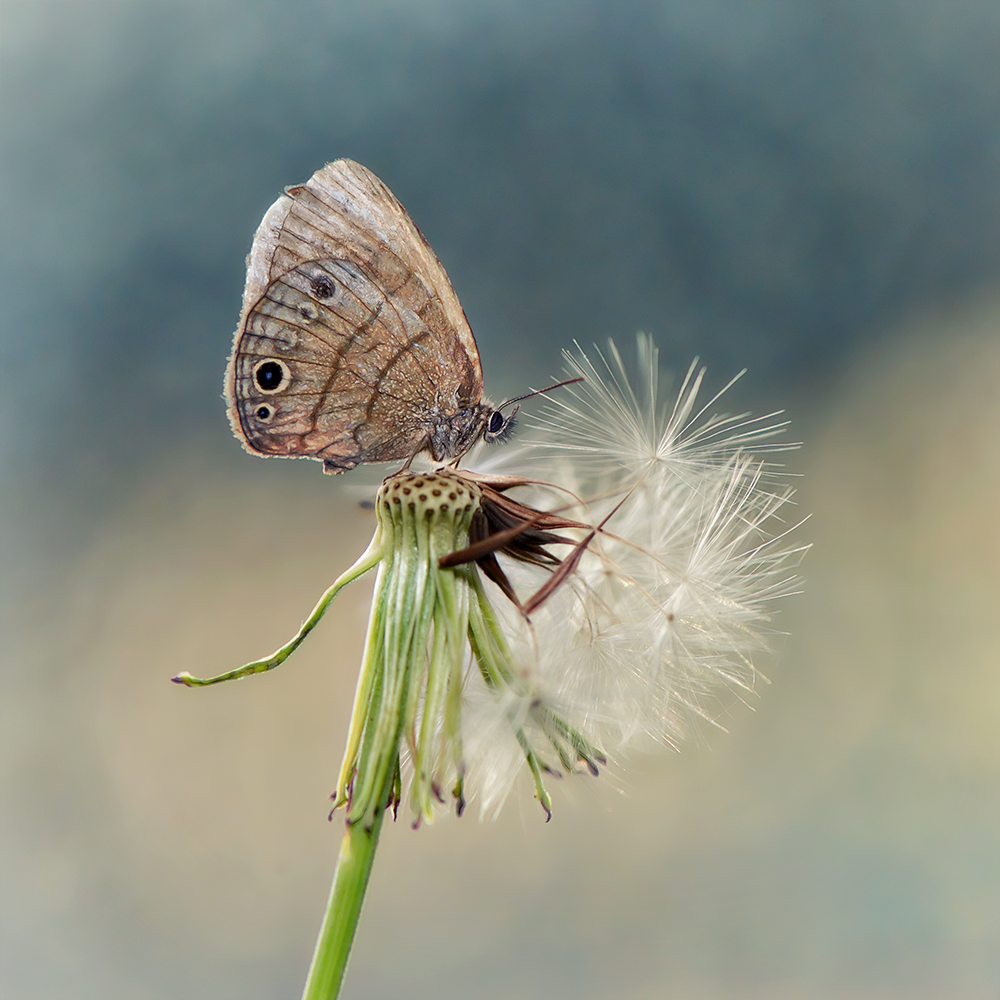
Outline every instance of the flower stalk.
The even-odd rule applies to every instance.
[[[317,941],[303,994],[303,1000],[328,1000],[338,995],[345,974],[372,868],[382,823],[393,792],[393,782],[386,782],[383,802],[370,828],[359,824],[346,824],[326,910]]]

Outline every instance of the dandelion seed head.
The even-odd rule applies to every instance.
[[[482,814],[495,815],[525,762],[523,749],[511,735],[511,717],[524,728],[538,712],[553,711],[615,760],[654,742],[672,747],[705,725],[716,725],[722,697],[751,700],[760,680],[752,658],[768,648],[777,632],[771,621],[775,603],[800,587],[795,568],[806,548],[789,537],[797,523],[792,490],[772,456],[797,446],[779,439],[787,426],[778,416],[727,415],[716,412],[722,392],[702,400],[706,372],[693,363],[672,398],[662,393],[657,349],[650,338],[639,335],[634,376],[613,342],[603,351],[566,353],[567,373],[585,379],[550,398],[517,443],[475,465],[481,471],[537,476],[539,483],[521,489],[524,502],[601,528],[581,557],[573,573],[526,622],[513,608],[507,607],[499,618],[524,685],[519,697],[490,690],[471,669],[467,674],[463,728],[469,789],[479,795]],[[533,593],[545,573],[535,567],[511,566],[509,576],[518,593]]]

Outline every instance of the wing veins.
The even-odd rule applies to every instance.
[[[317,415],[341,367],[340,363],[331,367],[330,373],[323,387],[322,394],[310,413],[309,418],[313,431],[315,431]],[[348,348],[364,333],[371,329],[381,313],[384,303],[384,299],[362,325],[355,327],[346,346]],[[344,354],[338,355],[338,362],[345,362],[346,357],[346,349]],[[348,373],[353,374],[361,380],[359,374],[348,367]]]
[[[345,263],[357,268],[367,280],[371,283],[381,296],[378,312],[387,305],[397,319],[400,329],[406,332],[406,324],[390,293],[384,287],[368,266],[344,259]],[[401,335],[395,334],[389,325],[383,321],[380,325],[387,335],[383,342],[396,343],[402,351],[420,339],[431,333],[430,329],[420,316],[414,311],[423,324],[423,328],[416,337],[411,339],[405,332]],[[372,309],[370,305],[348,285],[325,267],[323,268],[332,280],[336,280],[364,309]],[[437,382],[433,374],[426,369],[419,355],[413,354],[414,361],[426,379],[429,386],[436,387]],[[350,321],[345,318],[332,307],[321,304],[321,307],[336,315],[347,325],[351,325]],[[320,258],[314,262],[321,266],[324,259]],[[414,272],[407,267],[408,275],[412,277]],[[340,261],[340,258],[327,258]],[[372,324],[368,324],[369,330]]]

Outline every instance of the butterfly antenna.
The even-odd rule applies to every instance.
[[[523,395],[507,400],[496,407],[496,411],[502,411],[505,407],[540,394],[547,393],[555,389],[568,385],[584,381],[583,376],[561,381],[540,390],[533,390]]]

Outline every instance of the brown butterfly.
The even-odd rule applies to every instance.
[[[460,458],[480,437],[495,442],[510,429],[514,411],[507,416],[483,397],[483,377],[475,338],[442,264],[398,200],[369,169],[343,158],[321,168],[305,184],[288,188],[267,212],[256,233],[249,257],[243,307],[226,373],[225,392],[233,431],[250,453],[322,460],[326,472],[337,473],[361,464],[406,459],[426,450],[437,462]]]

